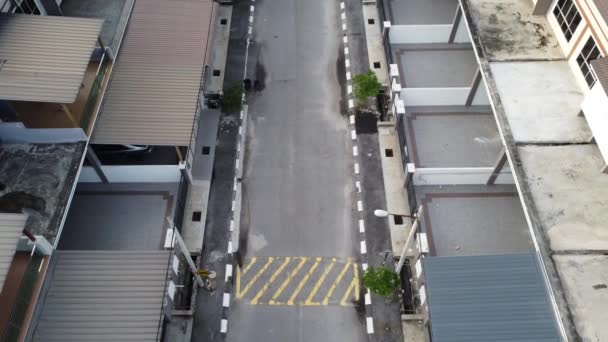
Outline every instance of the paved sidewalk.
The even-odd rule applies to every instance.
[[[358,156],[355,161],[359,163],[361,190],[361,196],[363,204],[363,216],[365,227],[366,258],[369,266],[376,267],[387,261],[386,266],[390,268],[394,268],[392,261],[392,250],[389,226],[386,219],[375,217],[373,213],[374,209],[386,208],[386,197],[382,169],[377,129],[374,120],[370,121],[357,118],[355,126],[356,130]],[[345,0],[345,6],[347,31],[349,69],[353,77],[370,69],[366,39],[366,31],[362,3],[356,0]],[[403,341],[403,336],[400,317],[400,305],[399,301],[388,302],[382,297],[371,294],[371,305],[366,305],[366,316],[373,318],[373,333],[369,335],[370,341]],[[381,24],[376,21],[376,25]]]

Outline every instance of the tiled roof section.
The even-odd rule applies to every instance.
[[[602,57],[591,62],[591,65],[596,75],[597,79],[604,89],[608,96],[608,58]]]
[[[85,72],[102,26],[103,21],[99,19],[66,17],[58,16],[18,15],[0,14],[0,99],[11,100],[62,103],[73,103],[80,89]]]
[[[104,144],[132,144],[185,146],[189,145],[203,71],[212,12],[214,8],[213,1],[179,0],[137,0],[135,4],[120,54],[112,78],[101,113],[92,138],[93,143]]]
[[[604,21],[608,26],[608,0],[593,0],[593,2],[597,8],[601,15]]]

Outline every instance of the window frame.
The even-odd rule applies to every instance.
[[[590,64],[590,62],[602,56],[601,52],[593,36],[594,35],[589,35],[585,43],[579,52],[576,58],[576,63],[580,70],[583,78],[590,90],[594,86],[597,81],[597,77],[594,72]]]
[[[558,0],[555,4],[552,10],[552,13],[566,41],[566,42],[570,42],[582,21],[582,17],[581,13],[576,4],[574,0]]]

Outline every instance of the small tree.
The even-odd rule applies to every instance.
[[[354,88],[353,91],[356,98],[361,102],[365,102],[369,97],[376,96],[379,92],[382,86],[378,80],[375,73],[371,69],[367,73],[361,74],[354,76],[353,81]]]
[[[232,83],[226,87],[224,91],[224,95],[222,101],[222,111],[225,113],[232,113],[240,111],[242,109],[243,103],[242,99],[243,91],[242,86],[238,83]]]
[[[375,268],[370,266],[362,275],[363,285],[371,291],[384,297],[388,297],[395,293],[399,286],[399,279],[398,274],[394,272],[383,266]]]

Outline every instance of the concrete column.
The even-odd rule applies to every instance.
[[[459,5],[456,10],[455,16],[454,17],[450,34],[448,41],[448,43],[453,43],[457,33],[460,22],[462,19],[462,9],[460,5]]]
[[[482,78],[481,72],[479,67],[477,67],[477,69],[471,85],[470,90],[465,103],[465,106],[471,106],[473,102],[478,89]]]
[[[87,146],[87,153],[86,157],[89,162],[90,163],[100,179],[101,179],[103,183],[109,183],[109,181],[104,172],[103,173],[102,165],[96,154],[92,148],[90,147],[92,146]]]
[[[496,180],[503,168],[507,160],[506,150],[504,146],[500,152],[496,162],[494,163],[493,170],[488,179],[486,183],[486,185],[494,185]]]
[[[553,0],[537,0],[532,13],[534,15],[540,15],[544,16],[545,15],[549,12],[551,4],[553,3]]]

